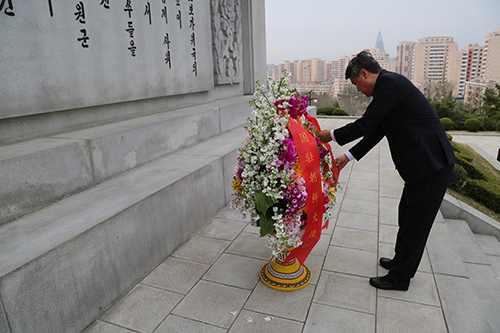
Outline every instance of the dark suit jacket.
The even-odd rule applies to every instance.
[[[358,161],[385,136],[388,140],[393,161],[400,175],[406,183],[411,184],[427,177],[436,171],[455,163],[455,155],[441,123],[430,103],[416,87],[405,77],[396,73],[382,70],[377,79],[373,92],[373,99],[362,118],[334,131],[334,135],[338,144],[342,145],[362,137],[364,138],[349,151]]]

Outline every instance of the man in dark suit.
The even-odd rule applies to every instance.
[[[360,92],[373,99],[360,119],[338,129],[321,131],[320,136],[322,141],[327,142],[334,139],[340,146],[362,137],[360,141],[345,154],[335,159],[341,169],[352,159],[359,160],[385,137],[388,141],[393,161],[400,175],[405,182],[398,210],[398,221],[399,227],[396,241],[394,258],[380,258],[381,266],[390,270],[388,275],[370,278],[370,285],[381,289],[408,290],[410,279],[414,277],[422,257],[431,228],[453,174],[455,155],[440,120],[429,102],[417,88],[405,77],[396,73],[383,70],[369,52],[363,51],[351,60],[346,70],[346,79],[350,79]]]

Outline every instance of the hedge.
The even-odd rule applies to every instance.
[[[471,162],[466,159],[463,154],[457,153],[459,154],[455,154],[457,159],[457,164],[462,166],[468,174],[469,178],[477,180],[486,180],[486,177],[484,173],[480,170],[475,167]]]
[[[468,196],[483,204],[487,207],[500,214],[500,193],[498,189],[488,181],[470,179],[465,183],[464,189]]]
[[[445,131],[448,131],[452,129],[454,125],[452,119],[445,117],[444,117],[440,119],[442,124]]]
[[[462,190],[468,178],[468,175],[465,169],[459,164],[455,164],[455,166],[453,176],[450,184],[449,187],[454,190],[458,191]]]
[[[464,125],[466,130],[472,132],[476,132],[480,129],[481,125],[481,123],[478,119],[474,118],[471,118],[466,121],[465,121]]]

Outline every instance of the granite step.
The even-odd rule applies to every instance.
[[[473,234],[465,220],[455,220],[447,219],[446,223],[453,237],[456,241],[455,244],[463,260],[467,275],[471,282],[477,295],[482,303],[482,311],[486,316],[494,332],[500,332],[500,296],[500,279],[491,264],[480,243],[490,252],[497,252],[489,249],[500,249],[500,245],[494,236],[486,236],[486,238],[480,238]],[[491,242],[491,247],[488,242]]]
[[[58,333],[79,332],[97,318],[108,308],[178,248],[227,204],[231,187],[231,180],[238,149],[246,134],[242,126],[188,148],[136,168],[18,219],[0,226],[0,331],[10,333]]]
[[[252,96],[241,96],[184,108],[92,127],[6,145],[0,147],[0,211],[0,225],[36,211],[73,195],[92,188],[101,183],[168,155],[172,154],[244,125],[251,112],[248,102]]]
[[[438,218],[434,224],[427,243],[427,248],[440,300],[448,329],[449,333],[490,332],[494,332],[483,309],[484,304],[478,295],[469,276],[467,268],[463,261],[459,251],[456,245],[458,243],[455,237],[451,231],[445,219]]]

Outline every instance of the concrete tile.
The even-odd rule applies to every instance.
[[[272,289],[260,282],[259,282],[244,307],[244,309],[261,313],[271,316],[275,316],[303,322],[305,321],[310,305],[315,289],[313,285],[309,285],[301,289],[294,291],[281,291]]]
[[[385,183],[381,182],[382,185],[380,186],[380,196],[382,197],[397,198],[397,199],[401,198],[402,191],[403,191],[402,187],[390,186],[383,185]]]
[[[500,256],[488,255],[487,254],[487,258],[495,272],[498,277],[500,277]]]
[[[435,278],[439,294],[441,299],[442,307],[450,333],[451,332],[493,332],[487,320],[482,311],[481,303],[473,288],[472,284],[468,278],[439,274],[435,274]]]
[[[380,209],[386,209],[398,211],[399,203],[400,199],[398,198],[380,197],[379,203]]]
[[[404,292],[392,290],[379,290],[378,295],[379,297],[383,297],[395,299],[440,307],[440,302],[433,276],[431,273],[417,272],[414,278],[410,282],[410,286],[408,291]]]
[[[464,263],[467,273],[476,293],[481,301],[482,310],[488,319],[490,324],[492,327],[494,332],[500,332],[500,280],[490,265]]]
[[[345,227],[365,230],[374,231],[378,231],[378,216],[376,215],[363,214],[359,213],[347,212],[341,211],[339,215],[337,225],[340,227]]]
[[[354,163],[353,165],[353,169],[351,170],[358,172],[358,171],[362,172],[366,171],[367,172],[375,172],[374,166],[369,164],[370,163]]]
[[[197,233],[199,236],[203,236],[222,239],[233,241],[247,225],[249,223],[243,222],[229,221],[221,219],[215,218],[209,222]]]
[[[480,246],[485,254],[489,255],[493,255],[500,256],[500,244],[498,240],[493,236],[476,234],[475,236]]]
[[[116,325],[145,333],[150,333],[163,321],[170,312],[182,299],[182,295],[139,284],[120,300],[99,319]]]
[[[378,203],[379,197],[379,192],[376,190],[354,189],[350,189],[352,188],[348,187],[345,197],[346,199],[357,200],[373,201]]]
[[[392,170],[396,171],[394,163],[392,160],[392,158],[390,156],[390,152],[384,153],[381,152],[380,159],[380,166],[381,170],[384,169]]]
[[[253,234],[260,235],[260,228],[249,223],[245,228],[243,231],[247,233],[251,233]]]
[[[401,189],[404,185],[404,182],[400,177],[396,178],[386,177],[384,177],[380,179],[380,185],[387,186],[401,187]]]
[[[185,294],[196,284],[210,267],[210,265],[186,260],[173,257],[169,257],[140,282],[143,284],[171,291],[178,293]]]
[[[153,333],[224,333],[228,331],[222,328],[213,326],[193,320],[174,315],[169,315],[162,323]]]
[[[219,211],[215,217],[228,220],[232,220],[242,222],[250,222],[250,218],[249,217],[243,218],[243,217],[240,211],[238,210],[233,209],[228,205],[220,211]]]
[[[377,271],[377,252],[372,252],[333,246],[331,246],[324,263],[324,270],[332,271],[368,277],[372,277],[376,275]]]
[[[463,265],[462,259],[459,254],[457,249],[455,247],[455,241],[451,236],[447,226],[445,223],[434,223],[429,237],[427,243],[427,249],[432,267],[434,273],[446,274],[465,277],[467,276]]]
[[[379,210],[379,219],[381,224],[386,224],[391,225],[398,226],[398,213],[397,209],[393,209],[381,208]]]
[[[226,249],[231,243],[230,241],[198,236],[195,235],[176,251],[171,255],[174,257],[195,261],[208,264],[213,264],[218,258]]]
[[[388,178],[395,179],[399,180],[399,181],[401,185],[400,187],[402,188],[404,183],[396,169],[393,167],[392,160],[391,161],[392,167],[387,168],[381,168],[380,173],[381,181],[381,185],[383,185],[383,183],[382,179],[386,179]]]
[[[342,204],[341,211],[348,212],[357,213],[361,213],[374,215],[378,215],[378,209],[379,205],[378,202],[367,201],[363,200],[357,200],[349,199],[345,198]]]
[[[378,180],[364,180],[351,178],[349,181],[349,188],[352,189],[360,189],[373,190],[378,191],[379,189],[379,184]]]
[[[207,281],[201,280],[199,282],[178,305],[172,313],[183,317],[192,319],[220,327],[228,329],[236,318],[230,311],[240,311],[250,295],[250,291]]]
[[[322,233],[322,234],[317,244],[315,245],[310,254],[313,255],[321,256],[325,256],[328,250],[329,244],[331,239],[331,235]]]
[[[349,275],[326,271],[323,271],[318,284],[314,297],[313,302],[367,313],[371,314],[375,314],[376,306],[376,288],[371,287],[367,278]]]
[[[421,260],[420,264],[418,268],[418,271],[429,273],[433,273],[432,270],[431,266],[427,249],[425,249],[424,253]]]
[[[379,226],[379,241],[391,244],[395,244],[398,230],[399,228],[398,226],[381,224]]]
[[[97,320],[88,327],[83,331],[80,333],[129,333],[133,332],[133,331],[117,326],[104,322]]]
[[[394,248],[394,244],[379,242],[379,258],[384,257],[392,259],[395,255]],[[418,270],[419,271],[427,273],[432,273],[432,271],[428,255],[427,250],[425,250],[420,263]],[[387,275],[388,270],[384,268],[378,264],[378,275]]]
[[[445,321],[441,309],[437,307],[397,300],[379,297],[377,308],[377,332],[392,333],[420,333],[424,332],[443,333],[448,333]]]
[[[353,171],[351,173],[351,178],[355,179],[366,180],[379,180],[378,168],[374,167],[373,166],[372,172],[364,171],[356,171],[353,167]]]
[[[312,303],[309,315],[306,321],[303,333],[328,333],[335,332],[358,333],[375,332],[375,315],[363,313],[315,303]]]
[[[302,333],[303,323],[256,312],[245,310],[243,310],[238,316],[228,333],[233,333]]]
[[[255,258],[257,259],[270,260],[272,257],[272,251],[267,247],[268,241],[268,236],[262,237],[251,233],[247,233],[243,232],[236,238],[226,251],[228,253]]]
[[[477,242],[477,238],[475,237],[466,221],[462,220],[458,220],[444,219],[447,225],[452,237],[455,241],[456,247],[463,261],[469,263],[490,264],[486,257],[482,249]]]
[[[259,280],[259,276],[260,270],[268,261],[235,255],[224,253],[203,277],[204,280],[221,283],[227,285],[247,289],[253,289]]]
[[[312,285],[316,285],[321,274],[324,262],[325,257],[323,256],[312,255],[310,254],[305,261],[304,264],[305,265],[310,269],[311,273],[311,279],[310,284]]]
[[[351,228],[345,228],[340,226],[336,228],[331,241],[331,245],[374,252],[377,252],[378,238],[377,232]]]

